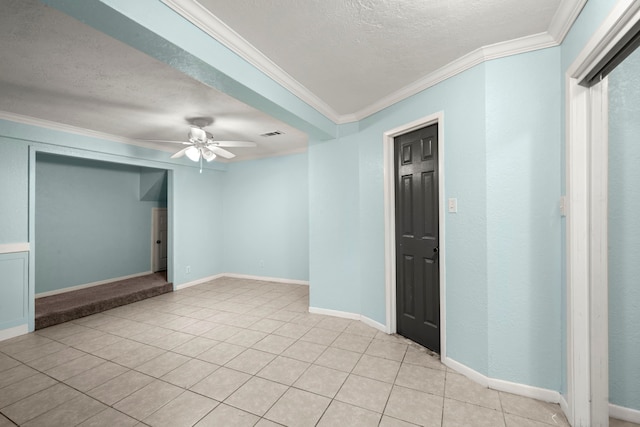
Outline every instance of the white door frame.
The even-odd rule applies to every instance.
[[[156,237],[157,218],[159,213],[163,211],[167,212],[168,216],[168,209],[164,208],[152,207],[151,233],[151,271],[156,272],[158,267],[159,255],[159,251],[158,244],[156,244],[157,236]],[[168,237],[168,229],[167,231],[167,239]],[[167,228],[168,226],[168,219],[167,221]]]
[[[607,147],[608,123],[607,78],[590,88],[583,87],[578,84],[630,29],[640,18],[640,3],[633,0],[620,0],[569,68],[566,75],[566,133],[566,181],[568,204],[566,231],[567,257],[567,405],[566,414],[572,426],[608,426],[609,409],[608,394],[608,290],[607,275],[608,269],[607,228],[608,164]]]
[[[438,174],[439,208],[439,277],[440,307],[440,353],[443,360],[446,356],[446,277],[445,260],[446,256],[445,243],[445,205],[444,166],[444,113],[441,111],[387,131],[383,135],[384,187],[385,248],[385,279],[386,313],[386,333],[397,333],[396,302],[396,250],[395,227],[395,176],[394,153],[394,137],[434,124],[438,123]]]

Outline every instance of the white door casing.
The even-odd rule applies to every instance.
[[[383,137],[384,187],[385,254],[385,288],[386,310],[386,333],[397,333],[396,302],[396,281],[395,196],[394,137],[437,123],[438,127],[438,164],[439,218],[439,239],[440,307],[440,354],[442,359],[446,359],[446,259],[445,218],[444,145],[444,112],[438,112],[384,132]]]
[[[635,24],[640,21],[640,2],[632,0],[620,0],[567,71],[566,78],[567,121],[566,132],[566,173],[568,208],[566,234],[567,250],[567,404],[566,415],[573,427],[607,426],[609,417],[608,386],[608,264],[607,235],[608,159],[607,150],[608,120],[607,83],[606,78],[589,89],[578,84]]]

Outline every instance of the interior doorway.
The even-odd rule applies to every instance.
[[[439,354],[440,348],[439,250],[438,144],[438,124],[436,123],[394,138],[396,249],[396,301],[397,333],[414,341]]]
[[[565,412],[571,424],[577,426],[608,425],[609,416],[637,422],[638,412],[625,408],[617,408],[609,403],[609,384],[608,241],[609,237],[608,226],[608,72],[615,68],[619,53],[628,49],[628,43],[640,35],[640,2],[619,2],[590,40],[567,71],[567,152],[566,156],[568,213],[567,218],[567,390]]]
[[[152,239],[151,243],[152,261],[152,272],[166,271],[167,267],[167,255],[168,233],[167,208],[152,208]]]
[[[172,210],[172,196],[170,192],[172,177],[171,170],[153,168],[150,162],[139,162],[104,154],[78,152],[70,153],[67,149],[36,144],[29,147],[29,228],[30,243],[34,249],[29,252],[28,330],[33,332],[43,314],[61,318],[60,312],[68,313],[68,307],[61,303],[84,291],[94,296],[99,294],[98,290],[126,281],[135,281],[144,287],[145,276],[155,276],[147,284],[164,292],[172,290],[172,252],[170,246],[164,251],[167,255],[166,272],[151,275],[151,253],[149,244],[152,233],[150,213],[153,207],[165,207]],[[46,312],[35,308],[53,300],[55,307]],[[120,301],[122,295],[105,292],[105,299]],[[171,225],[166,220],[167,230],[165,234],[171,236]],[[134,287],[126,287],[127,298]],[[143,293],[147,299],[149,294],[145,289]],[[94,303],[83,299],[83,303],[90,304]]]
[[[431,246],[431,260],[434,254],[433,249],[437,247],[437,264],[433,264],[434,268],[431,273],[437,273],[435,281],[438,294],[439,311],[437,315],[439,322],[439,352],[442,359],[446,359],[446,251],[445,247],[444,194],[444,143],[443,126],[444,115],[441,111],[390,130],[383,134],[384,176],[385,242],[385,279],[386,301],[386,332],[391,333],[398,333],[398,320],[397,303],[400,296],[397,292],[397,267],[396,206],[397,195],[396,190],[394,152],[395,138],[431,126],[430,131],[436,131],[432,135],[433,161],[437,165],[433,176],[435,188],[437,188],[436,202],[437,210],[437,233],[431,232],[438,235],[438,246]]]

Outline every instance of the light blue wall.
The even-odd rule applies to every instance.
[[[201,175],[196,168],[174,171],[173,208],[173,216],[168,219],[174,225],[173,241],[175,273],[174,278],[174,283],[179,284],[185,283],[226,272],[224,268],[223,259],[224,248],[222,244],[224,240],[223,189],[224,172],[205,169]],[[190,267],[191,272],[187,274],[187,267]]]
[[[444,113],[444,137],[443,146],[445,162],[445,198],[454,197],[458,199],[459,213],[445,215],[446,265],[447,356],[486,375],[488,350],[487,305],[486,197],[485,85],[485,65],[481,64],[361,121],[359,137],[360,169],[359,193],[361,198],[358,216],[360,235],[360,256],[362,280],[362,313],[379,323],[385,323],[384,262],[383,159],[382,136],[384,132],[413,121],[440,112]]]
[[[310,306],[313,307],[357,313],[362,313],[360,293],[360,258],[358,236],[359,201],[358,142],[357,135],[348,135],[329,142],[311,141],[309,148],[309,206]]]
[[[640,411],[640,243],[640,134],[640,50],[637,50],[609,75],[609,341],[610,403]]]
[[[151,267],[151,213],[153,208],[165,205],[156,201],[140,201],[140,187],[141,171],[139,167],[41,153],[36,156],[35,244],[35,293],[40,293],[150,271]]]
[[[166,207],[167,197],[168,179],[166,170],[162,170],[146,168],[142,168],[140,172],[140,183],[139,188],[140,196],[140,200],[149,201],[156,201],[163,202],[164,206],[162,207]]]
[[[611,0],[590,0],[561,49],[534,52],[477,66],[354,124],[335,126],[295,96],[156,1],[94,0],[79,3],[71,0],[45,0],[49,4],[59,8],[210,85],[217,88],[308,133],[309,267],[311,306],[360,313],[380,323],[385,323],[384,291],[384,249],[382,132],[442,110],[444,114],[445,198],[457,197],[459,213],[445,215],[447,310],[447,355],[483,374],[509,381],[559,389],[558,371],[563,372],[563,322],[562,266],[550,253],[562,259],[562,233],[557,216],[557,201],[564,171],[563,146],[563,73],[615,2]],[[222,245],[227,235],[218,226],[232,211],[225,206],[224,171],[206,170],[201,176],[195,169],[173,162],[169,190],[173,205],[175,283],[182,283],[225,271],[223,261],[242,265],[243,261],[225,257]],[[130,159],[146,159],[146,166],[159,167],[167,153],[100,142],[103,151]],[[80,151],[86,144],[86,138],[66,135],[64,145]],[[57,133],[34,131],[29,140],[42,141]],[[529,157],[550,160],[537,172]],[[532,353],[517,361],[525,349],[514,348],[514,339]],[[550,333],[551,341],[544,341],[543,331]],[[190,276],[184,271],[187,265],[193,268]],[[549,253],[540,249],[547,242]]]
[[[0,136],[0,219],[0,244],[17,243],[23,243],[28,242],[28,218],[26,214],[28,207],[28,162],[29,158],[27,146],[16,141]]]
[[[223,229],[224,264],[226,271],[241,274],[309,281],[309,210],[307,153],[277,157],[229,164],[227,171],[224,175],[223,195],[224,205],[224,217],[221,223],[211,225]]]
[[[221,174],[226,168],[225,164],[216,163],[206,164],[203,174],[198,173],[197,165],[187,160],[181,159],[177,161],[169,159],[169,153],[58,131],[20,124],[0,119],[0,174],[4,176],[0,181],[0,192],[2,199],[0,206],[0,243],[30,243],[34,254],[37,243],[37,235],[28,236],[29,206],[29,181],[31,172],[36,177],[36,162],[30,162],[30,149],[67,156],[170,170],[169,203],[171,211],[173,204],[172,196],[181,203],[170,213],[170,239],[175,234],[176,245],[172,263],[169,267],[170,280],[176,285],[223,272],[222,266],[210,259],[221,259],[220,248],[207,242],[210,236],[222,242],[222,236],[217,236],[215,231],[211,233],[203,233],[193,220],[194,212],[214,220],[222,220],[222,204],[220,200],[222,188]],[[10,286],[21,288],[29,283],[29,278],[25,277]],[[193,265],[192,272],[189,276],[185,271],[185,265]],[[212,193],[214,199],[201,196]],[[35,281],[35,268],[30,280]]]
[[[491,61],[486,63],[487,193],[487,238],[489,299],[489,377],[556,390],[560,388],[561,362],[561,260],[559,199],[560,195],[561,110],[560,105],[560,48],[553,48]]]
[[[16,327],[28,323],[29,309],[28,274],[28,252],[14,253],[0,254],[0,330]]]

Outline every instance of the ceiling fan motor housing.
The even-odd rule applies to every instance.
[[[192,127],[190,130],[189,135],[189,139],[193,142],[199,142],[206,143],[207,141],[207,136],[206,132],[202,129],[200,128]]]

